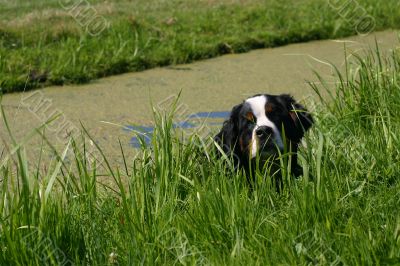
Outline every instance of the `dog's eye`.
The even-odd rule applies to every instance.
[[[246,119],[251,122],[255,123],[255,119],[253,113],[252,112],[248,112],[246,115]]]

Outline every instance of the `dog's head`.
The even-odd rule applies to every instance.
[[[246,100],[232,109],[229,120],[225,121],[221,131],[216,137],[216,141],[223,146],[223,151],[229,154],[233,152],[235,156],[242,158],[254,158],[258,155],[277,155],[279,150],[283,152],[285,145],[293,145],[297,146],[306,131],[311,127],[313,120],[311,116],[304,107],[295,101],[291,96],[286,94],[278,95],[264,95],[256,95]]]

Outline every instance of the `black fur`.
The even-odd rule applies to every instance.
[[[296,102],[293,97],[287,94],[275,95],[264,94],[252,96],[266,96],[268,100],[265,108],[269,107],[271,111],[265,113],[267,117],[276,127],[279,131],[281,135],[287,137],[283,140],[288,150],[292,151],[292,166],[291,164],[292,173],[296,176],[302,175],[302,169],[297,162],[297,156],[298,146],[306,131],[312,126],[313,122],[311,114],[307,111],[305,107]],[[220,132],[215,137],[216,142],[228,156],[233,158],[235,167],[242,168],[248,173],[254,169],[254,159],[252,159],[248,149],[251,133],[255,125],[250,123],[245,117],[245,113],[249,111],[249,105],[245,102],[233,107],[229,119],[225,121]],[[268,145],[270,153],[273,148],[278,155],[278,150]]]

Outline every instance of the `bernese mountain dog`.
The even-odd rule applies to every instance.
[[[297,162],[297,153],[299,144],[305,133],[313,125],[313,119],[310,113],[301,105],[295,101],[293,97],[287,94],[276,95],[262,94],[258,94],[233,107],[229,119],[225,121],[220,132],[216,135],[214,140],[218,145],[219,154],[223,151],[229,158],[233,158],[235,167],[243,167],[247,174],[251,174],[254,169],[255,165],[261,166],[260,162],[275,162],[276,167],[268,168],[276,172],[280,170],[278,159],[282,154],[291,154],[291,171],[293,175],[298,176],[302,175],[302,169]],[[254,163],[257,159],[259,163]],[[275,173],[270,173],[271,177]]]

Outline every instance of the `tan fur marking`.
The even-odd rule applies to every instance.
[[[267,103],[265,106],[265,109],[266,113],[271,113],[273,111],[273,107],[271,103]]]
[[[248,112],[246,115],[246,119],[250,121],[254,121],[254,114],[252,112]]]

